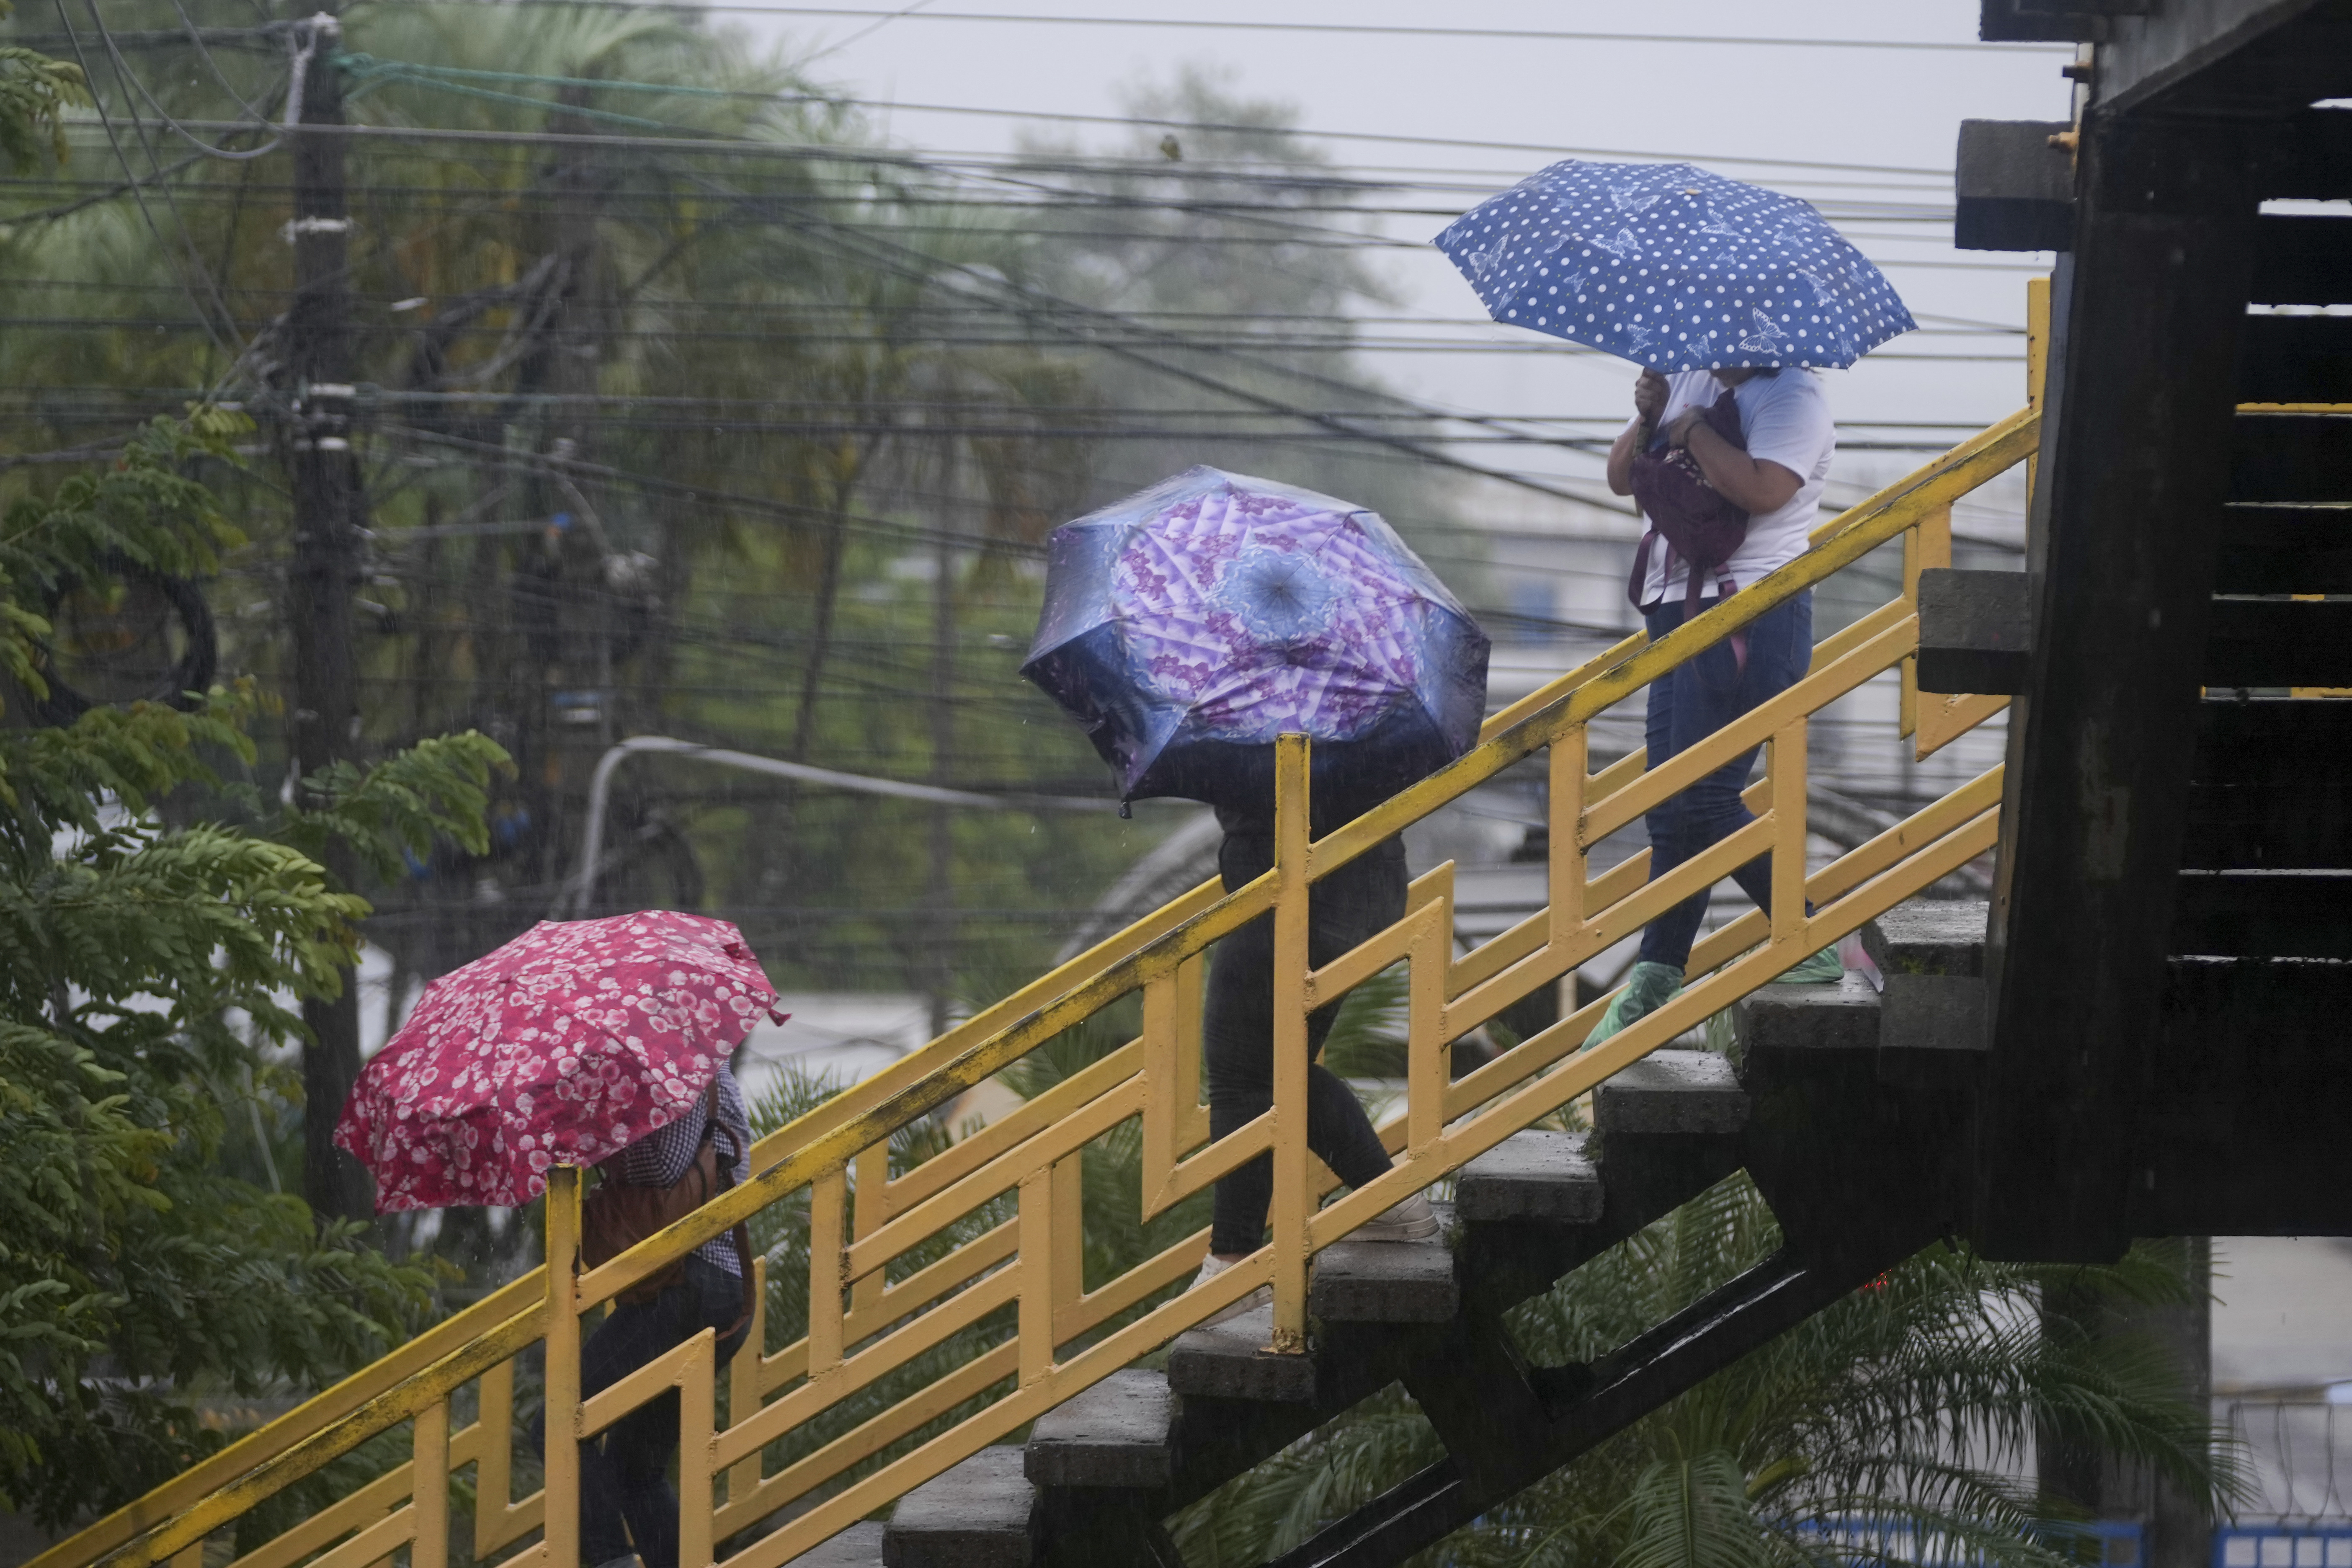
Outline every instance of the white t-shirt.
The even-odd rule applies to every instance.
[[[1738,588],[1745,588],[1804,553],[1835,447],[1835,427],[1819,379],[1810,369],[1796,367],[1754,375],[1734,390],[1748,456],[1781,465],[1799,477],[1801,484],[1790,500],[1777,510],[1752,515],[1744,541],[1722,570]],[[1668,374],[1669,394],[1661,422],[1662,428],[1687,408],[1710,406],[1724,390],[1711,371],[1685,371]],[[1685,596],[1687,563],[1665,547],[1663,536],[1654,546],[1643,598],[1645,605]],[[1712,599],[1718,592],[1717,582],[1702,581],[1700,597]]]

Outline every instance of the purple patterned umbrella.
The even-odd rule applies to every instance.
[[[1199,466],[1054,531],[1044,614],[1024,673],[1082,721],[1129,798],[1172,794],[1261,808],[1270,798],[1271,742],[1284,731],[1317,739],[1316,784],[1339,787],[1348,801],[1367,805],[1462,754],[1474,742],[1483,714],[1488,641],[1459,603],[1376,513],[1312,491]]]

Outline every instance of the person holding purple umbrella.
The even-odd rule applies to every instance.
[[[1269,913],[1220,942],[1211,961],[1203,1012],[1203,1059],[1213,1138],[1223,1138],[1253,1121],[1274,1105],[1274,921]],[[1313,885],[1309,899],[1309,962],[1319,968],[1404,917],[1408,877],[1403,840],[1392,837]],[[1336,1001],[1308,1014],[1308,1143],[1312,1152],[1351,1188],[1360,1188],[1390,1171],[1391,1158],[1353,1090],[1317,1059],[1340,1009]],[[1215,1184],[1211,1248],[1195,1280],[1196,1286],[1244,1259],[1261,1246],[1273,1193],[1272,1156],[1262,1153]],[[1231,893],[1274,867],[1275,826],[1270,802],[1259,808],[1221,805],[1216,813],[1224,835],[1218,856],[1220,879]],[[1349,1233],[1350,1240],[1410,1241],[1434,1237],[1440,1226],[1425,1194],[1417,1193]],[[1352,789],[1338,784],[1314,793],[1310,829],[1318,838],[1380,804],[1391,792],[1375,783]],[[1271,1290],[1262,1287],[1205,1321],[1215,1324],[1271,1304]]]
[[[1224,831],[1218,870],[1228,892],[1244,887],[1274,864],[1273,751],[1282,733],[1311,737],[1310,831],[1321,837],[1460,755],[1475,742],[1483,713],[1488,643],[1466,610],[1376,513],[1312,490],[1198,467],[1057,529],[1051,538],[1045,611],[1024,673],[1082,722],[1128,798],[1175,795],[1211,803]],[[1221,1139],[1264,1115],[1274,1100],[1274,961],[1270,914],[1223,940],[1212,956],[1202,1021],[1212,1135]],[[1403,917],[1407,879],[1402,843],[1391,838],[1315,883],[1309,896],[1310,962],[1324,965]],[[1308,1016],[1308,1145],[1345,1183],[1359,1188],[1391,1168],[1369,1117],[1344,1081],[1315,1061],[1339,1012],[1335,1003]],[[1211,1279],[1262,1246],[1272,1194],[1272,1157],[1261,1154],[1216,1184],[1212,1246],[1198,1279]],[[1418,1194],[1353,1231],[1352,1239],[1412,1240],[1436,1235],[1437,1219]],[[1217,1322],[1268,1305],[1264,1289],[1220,1311]]]

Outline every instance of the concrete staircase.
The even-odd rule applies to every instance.
[[[1462,1168],[1442,1237],[1423,1244],[1339,1243],[1318,1256],[1310,1297],[1316,1329],[1309,1355],[1270,1353],[1271,1308],[1180,1336],[1163,1370],[1123,1370],[1037,1420],[1025,1445],[992,1447],[902,1498],[887,1525],[860,1524],[796,1562],[804,1568],[1035,1568],[1181,1563],[1161,1521],[1391,1384],[1403,1384],[1437,1429],[1448,1457],[1330,1526],[1274,1567],[1391,1564],[1423,1548],[1934,1239],[1940,1199],[1962,1190],[1976,1074],[1982,1062],[1984,904],[1914,901],[1873,923],[1864,937],[1885,989],[1853,973],[1837,985],[1768,985],[1738,1005],[1734,1056],[1666,1049],[1616,1075],[1594,1092],[1591,1133],[1526,1130]],[[1507,1310],[1742,1168],[1755,1179],[1784,1226],[1781,1251],[1738,1279],[1591,1364],[1531,1365],[1502,1321]]]

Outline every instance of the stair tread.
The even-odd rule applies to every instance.
[[[874,1521],[860,1521],[809,1552],[790,1560],[783,1568],[881,1568],[884,1563],[884,1525]]]
[[[2180,955],[2338,959],[2352,958],[2352,873],[2332,869],[2322,871],[2269,872],[2252,871],[2185,872],[2178,878],[2169,946]]]
[[[1031,1568],[1035,1489],[1024,1473],[1025,1453],[1020,1446],[988,1447],[902,1496],[884,1533],[884,1560],[891,1568]]]
[[[2231,689],[2303,686],[2339,687],[2352,684],[2352,604],[2341,600],[2306,601],[2274,598],[2220,598],[2212,602],[2203,660],[2203,680],[2208,686]],[[2345,495],[2352,500],[2352,481],[2347,481]]]
[[[1766,984],[1734,1004],[1734,1030],[1743,1050],[1874,1050],[1880,1043],[1882,998],[1864,974],[1849,971],[1837,984]]]
[[[1602,1135],[1727,1135],[1738,1132],[1746,1124],[1750,1102],[1726,1058],[1705,1050],[1660,1049],[1623,1068],[1598,1087],[1594,1095],[1594,1121]]]
[[[2352,400],[2352,319],[2330,316],[2271,314],[2248,316],[2242,324],[2236,396],[2242,402],[2306,403]]]
[[[1143,1369],[1120,1370],[1039,1417],[1031,1429],[1024,1464],[1026,1477],[1037,1486],[1151,1488],[1167,1486],[1172,1472],[1171,1439],[1174,1414],[1172,1394],[1165,1373]]]
[[[1598,1224],[1605,1209],[1605,1187],[1589,1153],[1584,1134],[1552,1131],[1522,1131],[1465,1164],[1456,1174],[1455,1213],[1466,1223],[1531,1220],[1576,1225]]]
[[[2257,220],[2253,273],[2247,294],[2250,304],[2326,305],[2347,302],[2352,297],[2352,236],[2342,233],[2342,221],[2331,216],[2266,215]]]
[[[1267,1348],[1271,1342],[1273,1309],[1270,1302],[1220,1324],[1191,1330],[1178,1336],[1171,1348],[1166,1375],[1171,1391],[1186,1398],[1230,1398],[1281,1403],[1311,1403],[1315,1395],[1315,1369],[1311,1356],[1275,1353]]]
[[[2228,505],[2215,564],[2214,592],[2224,595],[2352,592],[2352,515],[2338,505],[2299,503]],[[2347,382],[2345,401],[2352,401],[2352,347],[2348,346],[2342,362]],[[2352,329],[2352,317],[2325,319],[2342,328]],[[2294,319],[2248,317],[2248,324],[2265,320]],[[2345,342],[2352,346],[2352,332],[2346,332]]]
[[[1322,1250],[1316,1258],[1310,1289],[1310,1310],[1318,1317],[1335,1321],[1374,1322],[1440,1322],[1451,1320],[1460,1309],[1453,1251],[1445,1237],[1444,1223],[1452,1217],[1450,1205],[1435,1205],[1441,1219],[1441,1234],[1424,1241],[1343,1240]]]
[[[2209,700],[2200,703],[2181,852],[2182,867],[2208,869],[2303,869],[2352,867],[2352,703],[2291,700]]]
[[[1883,975],[1890,977],[1897,973],[1981,976],[1988,913],[1987,901],[1914,899],[1900,904],[1866,924],[1863,935],[1864,945]]]

